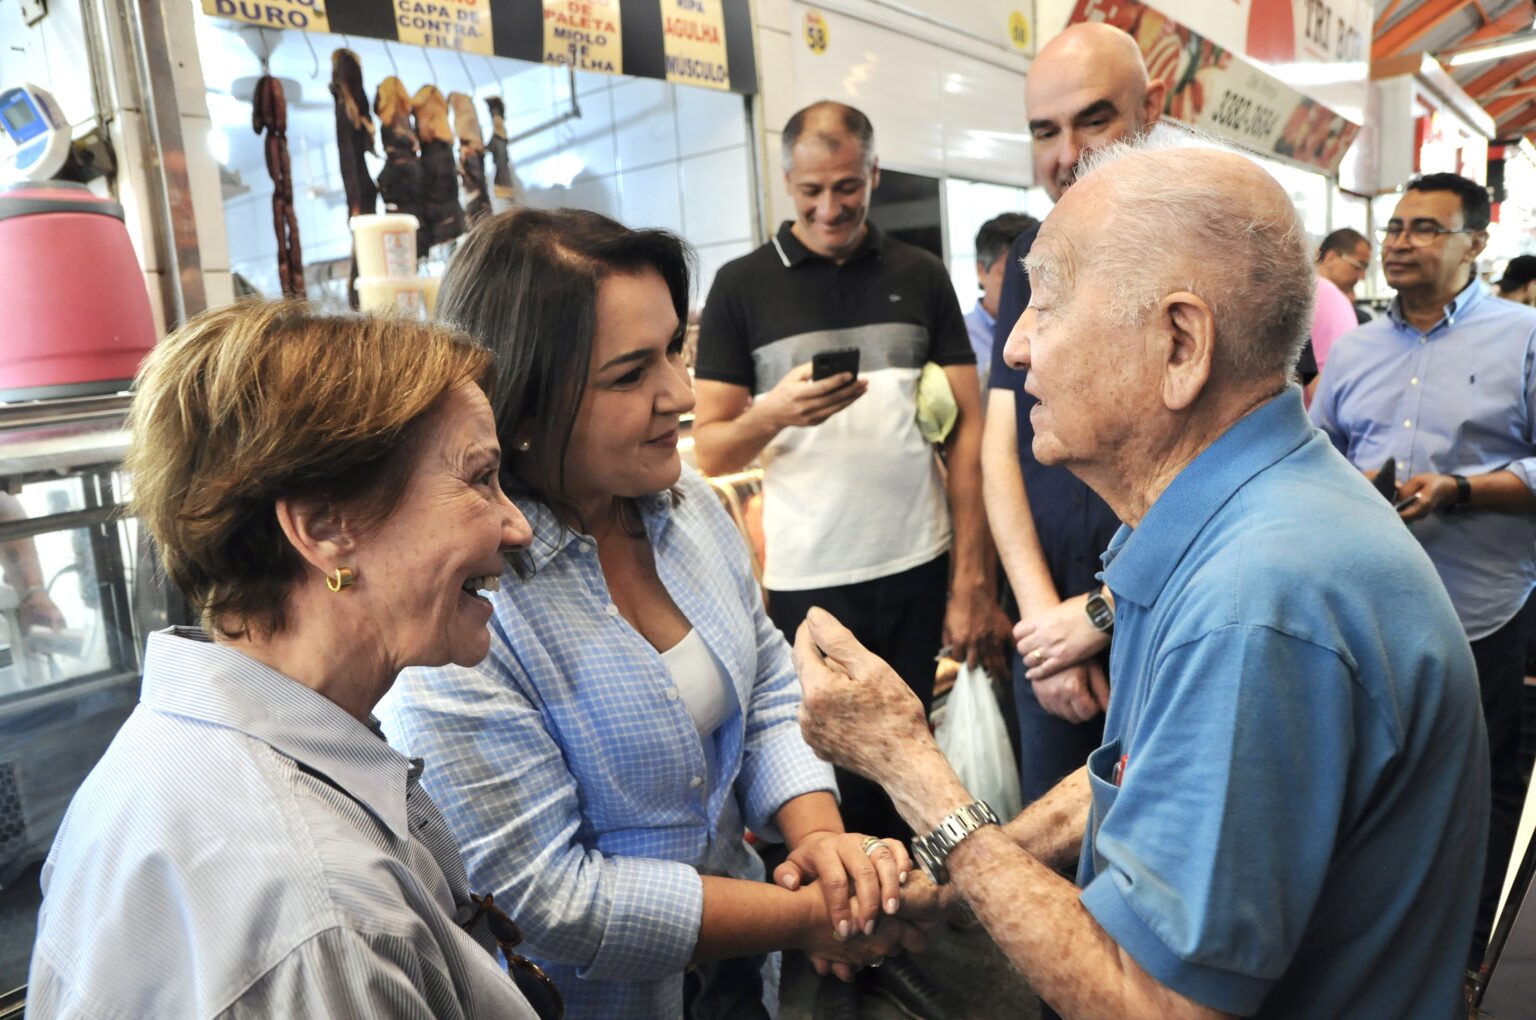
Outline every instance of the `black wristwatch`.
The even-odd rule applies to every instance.
[[[1457,498],[1455,506],[1461,506],[1471,502],[1471,488],[1469,480],[1464,476],[1456,474],[1451,474],[1448,476],[1455,481],[1457,488]]]
[[[1102,588],[1089,596],[1084,607],[1086,615],[1094,627],[1102,633],[1109,633],[1113,630],[1115,619],[1114,609],[1104,596]]]

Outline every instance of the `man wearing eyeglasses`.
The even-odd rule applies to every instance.
[[[1297,369],[1300,380],[1306,388],[1307,400],[1311,399],[1318,375],[1335,340],[1360,324],[1351,299],[1354,290],[1368,269],[1371,253],[1370,242],[1365,236],[1350,228],[1342,228],[1329,234],[1318,250],[1314,306],[1310,335]]]
[[[1373,476],[1390,463],[1401,483],[1394,496],[1401,517],[1429,554],[1459,614],[1476,660],[1489,739],[1492,781],[1492,809],[1487,860],[1471,962],[1480,965],[1526,792],[1518,754],[1522,684],[1536,573],[1536,310],[1496,299],[1476,275],[1476,259],[1487,243],[1491,209],[1485,187],[1458,175],[1438,172],[1411,181],[1381,237],[1386,282],[1398,292],[1385,316],[1355,330],[1334,349],[1310,408],[1311,418],[1358,468]]]

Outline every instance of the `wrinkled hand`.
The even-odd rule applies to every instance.
[[[826,901],[832,927],[845,937],[857,933],[872,934],[882,910],[887,915],[897,914],[902,885],[911,869],[911,862],[906,849],[898,839],[883,840],[866,853],[863,847],[865,835],[821,831],[808,834],[774,871],[774,882],[793,891],[803,883],[813,881],[819,886]],[[854,914],[850,904],[850,893],[863,905],[861,912]]]
[[[951,590],[947,605],[943,629],[943,638],[953,658],[971,666],[980,665],[994,676],[1007,675],[1007,649],[1011,646],[1012,625],[993,596],[980,587]]]
[[[926,746],[937,753],[920,700],[887,663],[868,651],[831,614],[819,608],[812,608],[797,633],[792,656],[804,691],[799,717],[805,739],[819,757],[858,773],[882,785],[915,756],[914,752]]]
[[[925,931],[931,931],[947,917],[954,903],[955,898],[953,886],[942,887],[935,884],[919,869],[915,869],[903,889],[897,916]]]
[[[1416,496],[1414,500],[1398,512],[1404,522],[1417,521],[1437,511],[1455,505],[1458,499],[1458,485],[1449,475],[1430,472],[1416,475],[1406,480],[1400,485],[1396,495],[1398,502]]]
[[[812,364],[807,362],[792,368],[770,391],[754,399],[754,406],[779,428],[816,426],[851,404],[866,392],[869,383],[849,373],[841,373],[819,381],[812,381]]]
[[[1091,659],[1033,683],[1033,691],[1042,708],[1049,713],[1073,723],[1083,723],[1095,718],[1100,712],[1107,709],[1109,697],[1109,684],[1103,669],[1097,661]]]
[[[904,951],[920,952],[927,948],[927,937],[924,930],[909,922],[896,917],[881,916],[871,935],[857,934],[847,938],[839,937],[830,926],[824,913],[812,922],[810,929],[800,948],[806,952],[818,974],[824,976],[832,972],[845,982],[852,981],[855,971],[866,966],[878,966],[887,957],[897,955]]]
[[[1093,626],[1086,613],[1087,593],[1064,600],[1055,607],[1023,618],[1013,629],[1017,649],[1024,662],[1027,678],[1032,681],[1042,680],[1095,655],[1109,644],[1110,637]]]

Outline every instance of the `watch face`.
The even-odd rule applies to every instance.
[[[1101,631],[1108,631],[1114,624],[1114,615],[1106,600],[1101,595],[1095,594],[1088,599],[1085,606],[1085,610],[1093,625]]]

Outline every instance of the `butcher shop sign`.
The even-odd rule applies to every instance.
[[[650,78],[747,94],[758,91],[749,0],[200,0],[205,15],[273,28],[373,38],[432,48],[570,66],[584,71]]]

